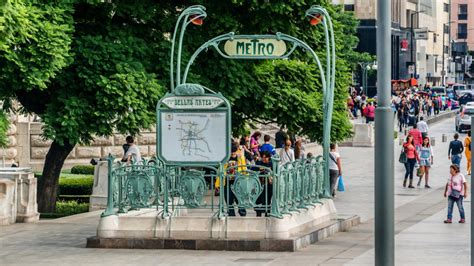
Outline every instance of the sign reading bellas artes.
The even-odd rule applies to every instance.
[[[230,56],[250,58],[269,57],[277,57],[281,56],[285,54],[287,49],[286,44],[283,40],[280,40],[268,38],[257,39],[247,38],[237,38],[235,39],[226,41],[224,48],[225,53]]]

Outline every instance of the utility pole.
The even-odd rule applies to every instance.
[[[390,106],[391,92],[391,1],[381,0],[377,0],[377,27],[376,31],[377,59],[378,70],[377,74],[378,86],[378,106],[375,112],[375,210],[375,265],[394,266],[394,247],[395,243],[394,238],[394,156],[393,133],[393,113]]]
[[[419,20],[419,13],[424,13],[424,11],[416,11],[412,13],[411,14],[411,55],[411,59],[414,65],[414,71],[413,78],[417,79],[416,78],[417,74],[416,53],[414,56],[414,49],[416,42],[414,28],[414,15],[418,15],[417,23]]]

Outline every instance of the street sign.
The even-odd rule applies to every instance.
[[[408,73],[410,74],[414,74],[414,65],[409,65],[408,69]]]
[[[428,40],[429,37],[428,28],[421,28],[419,29],[415,29],[414,31],[415,35],[415,39],[418,40]]]
[[[157,111],[157,157],[167,165],[216,165],[226,162],[230,156],[231,122],[230,105],[226,99],[220,94],[216,93],[205,93],[203,87],[198,84],[181,84],[175,88],[175,93],[171,93],[162,98],[158,104]]]
[[[272,56],[277,57],[281,56],[285,54],[287,49],[285,41],[269,38],[264,38],[260,39],[254,38],[235,38],[237,39],[227,40],[224,46],[225,53],[229,56],[235,56],[251,58],[256,58],[268,56]]]

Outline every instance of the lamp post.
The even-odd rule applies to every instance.
[[[205,7],[200,5],[196,5],[186,8],[180,15],[176,23],[173,34],[172,41],[170,60],[170,86],[171,92],[174,92],[174,89],[176,86],[181,84],[181,62],[182,44],[185,30],[187,26],[191,23],[195,25],[202,25],[204,19],[207,15],[205,11]],[[174,61],[175,47],[176,37],[178,29],[181,25],[181,29],[179,38],[177,59],[176,66],[176,85],[174,78]]]
[[[454,21],[450,21],[448,22],[443,24],[443,39],[442,43],[443,47],[442,58],[442,74],[441,72],[442,78],[442,85],[445,86],[445,77],[446,73],[445,66],[445,56],[446,52],[445,47],[445,33],[446,35],[445,27],[447,24],[450,28],[450,24],[456,22]],[[448,34],[450,31],[450,29],[448,29]]]
[[[329,178],[329,159],[330,133],[331,129],[335,81],[335,63],[336,61],[334,36],[332,20],[329,14],[325,8],[318,6],[313,6],[307,10],[305,14],[310,21],[310,25],[317,25],[322,21],[325,34],[326,48],[326,85],[327,87],[324,92],[323,105],[323,156],[325,164],[324,171],[325,175],[324,184],[324,192],[323,196],[329,198],[331,197]]]
[[[362,85],[364,94],[367,95],[368,90],[367,85],[367,74],[370,69],[376,70],[377,68],[376,62],[361,62],[359,63],[358,63],[361,68],[362,72]]]
[[[424,11],[416,11],[412,13],[411,14],[411,59],[414,65],[414,71],[413,78],[417,79],[416,78],[417,74],[416,60],[416,54],[414,57],[414,43],[416,42],[415,38],[414,27],[413,19],[414,15],[417,15],[421,13],[424,13]],[[419,20],[419,15],[417,20],[418,22]]]

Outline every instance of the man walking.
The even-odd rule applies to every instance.
[[[455,133],[454,136],[454,140],[451,141],[449,145],[448,154],[448,159],[450,159],[452,163],[458,165],[460,168],[460,165],[462,157],[462,153],[464,150],[463,144],[462,142],[458,140],[459,136],[458,133]]]
[[[420,132],[421,132],[422,138],[423,139],[428,136],[428,129],[429,129],[427,124],[424,120],[423,116],[422,117],[421,115],[420,120],[417,124],[417,127]]]

